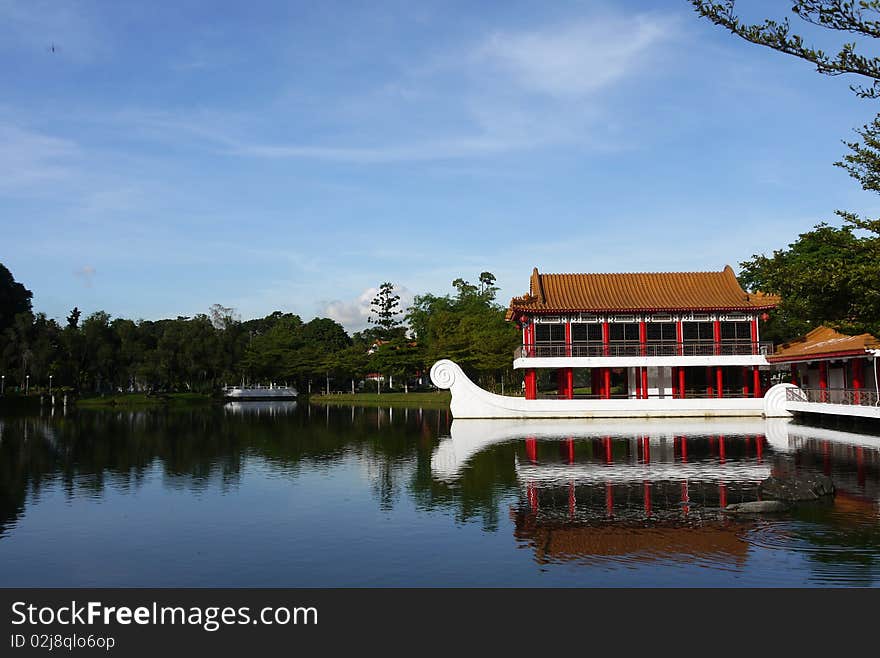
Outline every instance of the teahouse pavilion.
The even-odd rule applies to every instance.
[[[539,395],[539,382],[547,379],[538,373],[552,374],[555,390],[542,396],[569,399],[575,398],[575,379],[589,385],[590,393],[577,396],[604,399],[619,397],[630,399],[712,397],[762,397],[760,366],[767,366],[765,355],[773,353],[772,345],[759,342],[759,320],[778,304],[779,298],[761,293],[748,293],[741,288],[730,265],[718,272],[567,274],[541,274],[536,267],[531,274],[529,293],[512,299],[506,316],[522,329],[522,347],[517,350],[513,368],[525,370],[525,398],[536,399]]]

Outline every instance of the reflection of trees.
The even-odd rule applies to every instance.
[[[238,416],[224,413],[219,407],[184,410],[153,409],[141,411],[82,411],[52,419],[38,416],[5,417],[0,444],[0,532],[23,511],[28,491],[37,496],[45,484],[60,482],[69,496],[84,492],[99,494],[109,485],[121,489],[136,489],[156,466],[161,468],[164,486],[199,491],[217,485],[224,491],[237,486],[241,472],[251,458],[257,458],[274,471],[295,477],[304,464],[319,468],[353,455],[370,465],[374,487],[381,506],[390,507],[405,475],[410,472],[413,457],[429,462],[435,441],[436,412],[412,410],[389,417],[386,410],[331,408],[310,420],[307,406],[295,413],[277,416]]]

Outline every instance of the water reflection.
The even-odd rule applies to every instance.
[[[223,585],[480,584],[650,584],[705,583],[877,585],[880,575],[880,437],[778,421],[739,420],[595,421],[452,421],[446,410],[323,406],[259,401],[188,410],[164,409],[0,416],[0,580],[27,585]],[[770,475],[825,472],[839,488],[833,501],[802,506],[775,517],[732,517],[721,510],[728,504],[759,499],[759,483]]]

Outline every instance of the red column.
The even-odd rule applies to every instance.
[[[674,399],[678,397],[677,378],[678,367],[674,366],[671,369],[671,385],[672,395]]]
[[[716,386],[716,393],[718,398],[723,398],[723,372],[720,366],[715,366]]]
[[[646,321],[640,321],[639,326],[640,355],[645,356],[647,352],[646,349],[647,336],[646,327]]]
[[[742,383],[743,381],[742,393],[743,397],[749,397],[750,388],[749,384],[750,374],[748,367],[742,367]]]
[[[610,399],[611,395],[611,373],[610,368],[605,367],[607,368],[603,368],[603,397],[606,399]]]
[[[762,397],[760,373],[759,369],[756,365],[753,369],[753,397],[758,398]]]
[[[679,367],[678,372],[679,397],[683,400],[686,396],[686,373],[684,367]]]
[[[643,399],[648,399],[648,378],[647,367],[643,367],[641,370],[641,384]]]
[[[792,364],[791,367],[791,383],[796,386],[798,385],[798,381],[797,366],[796,364]]]
[[[855,390],[853,403],[857,405],[861,404],[861,396],[860,392],[863,387],[863,369],[862,367],[863,363],[862,359],[854,359],[852,362],[853,375],[852,373],[852,385]]]
[[[569,320],[565,324],[565,350],[566,356],[572,356],[572,351],[571,324]]]
[[[682,322],[677,320],[676,325],[676,334],[677,352],[678,356],[683,354],[682,343],[683,345],[683,335]]]
[[[821,393],[820,394],[820,401],[823,402],[827,401],[827,395],[826,391],[827,387],[827,363],[824,361],[820,361],[819,366],[819,385]]]
[[[752,346],[752,354],[759,354],[758,337],[758,330],[757,317],[753,317],[753,318],[750,324],[750,330]]]
[[[524,376],[525,382],[525,398],[533,400],[536,399],[537,389],[535,369],[527,369]]]
[[[714,351],[716,355],[721,353],[720,347],[721,341],[721,329],[719,320],[715,320],[713,326],[713,339],[715,344]]]
[[[708,398],[714,397],[713,378],[712,368],[708,366],[706,368],[706,379],[707,381],[706,394]]]
[[[603,352],[605,356],[609,356],[610,352],[608,345],[609,345],[609,326],[607,321],[602,323],[602,339],[604,348]]]

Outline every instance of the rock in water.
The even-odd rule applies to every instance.
[[[724,509],[725,512],[735,514],[749,514],[772,513],[778,513],[787,511],[789,507],[786,503],[775,500],[767,500],[765,501],[754,501],[727,505]]]
[[[793,502],[818,500],[822,497],[833,495],[835,491],[833,481],[825,475],[811,474],[801,474],[781,477],[772,476],[763,481],[758,487],[761,498]]]

